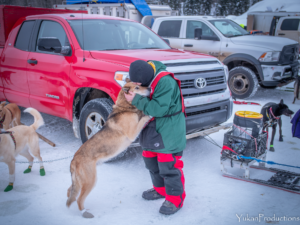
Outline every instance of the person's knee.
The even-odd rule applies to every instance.
[[[157,161],[157,157],[150,157],[152,158],[143,157],[145,163],[145,167],[150,171],[155,173],[158,172],[159,172],[158,162]]]

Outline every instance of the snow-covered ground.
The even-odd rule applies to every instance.
[[[243,24],[246,25],[247,23],[247,15],[249,12],[258,11],[266,11],[268,6],[273,12],[277,11],[296,12],[300,12],[300,0],[264,0],[262,1],[257,3],[250,7],[248,11],[245,13],[239,16],[233,16],[231,15],[226,17],[233,20],[239,24]]]
[[[16,181],[13,190],[7,193],[3,192],[8,183],[8,169],[5,163],[0,163],[0,224],[19,224],[26,225],[41,224],[46,225],[67,224],[78,225],[88,224],[157,225],[169,224],[176,225],[190,224],[221,225],[247,223],[247,214],[250,221],[261,214],[261,222],[253,221],[248,224],[300,224],[300,195],[290,193],[264,186],[222,177],[219,164],[220,149],[206,140],[198,138],[189,140],[183,156],[187,196],[183,208],[173,216],[163,216],[158,211],[164,200],[146,201],[140,197],[142,192],[152,187],[149,174],[144,165],[140,149],[135,149],[127,152],[124,157],[116,161],[97,166],[98,178],[97,184],[87,199],[85,206],[95,215],[95,219],[83,219],[75,202],[69,209],[65,206],[67,190],[71,183],[69,168],[71,159],[48,163],[45,163],[46,177],[39,176],[39,164],[34,164],[32,172],[28,174],[22,174],[28,164],[16,164]],[[54,148],[40,140],[41,153],[43,160],[57,159],[73,155],[82,143],[73,136],[71,123],[63,119],[43,114],[46,125],[39,129],[40,133],[56,143],[58,147]],[[283,126],[284,142],[278,142],[278,129],[274,145],[276,152],[268,152],[267,160],[293,165],[300,166],[300,140],[291,137],[291,129],[290,118],[282,116]],[[271,90],[259,88],[258,92],[252,100],[263,105],[268,102],[279,102],[282,97],[287,105],[295,112],[300,109],[300,100],[292,105],[293,93],[280,90]],[[249,110],[260,112],[261,106],[240,106],[234,105],[234,112],[238,110]],[[224,130],[209,136],[222,146]],[[272,222],[273,216],[280,217],[298,218],[298,221]],[[251,170],[253,177],[266,178],[271,174],[258,170]],[[30,114],[22,114],[22,122],[28,125],[34,121]],[[22,156],[18,156],[17,161],[27,161]],[[300,169],[285,168],[294,171],[300,172]],[[240,223],[238,217],[242,218]]]

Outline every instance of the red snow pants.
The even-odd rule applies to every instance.
[[[154,189],[160,194],[164,196],[166,200],[174,204],[177,208],[182,207],[186,195],[184,185],[185,180],[184,175],[182,170],[183,166],[183,163],[181,159],[182,155],[182,152],[172,154],[156,153],[158,152],[146,151],[144,150],[142,154],[147,169],[149,170],[153,185]]]

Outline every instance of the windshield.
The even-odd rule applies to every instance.
[[[230,20],[210,20],[209,22],[213,24],[225,37],[234,37],[238,36],[249,35],[249,33],[236,23]]]
[[[98,19],[94,20],[70,20],[68,21],[72,28],[82,49],[87,50],[117,50],[140,49],[170,49],[170,47],[158,36],[150,30],[141,24],[135,22],[116,20],[103,20]]]

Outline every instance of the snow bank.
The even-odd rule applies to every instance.
[[[247,15],[249,12],[258,11],[266,11],[268,6],[269,7],[273,10],[271,11],[279,11],[296,12],[300,12],[300,1],[298,0],[265,0],[260,2],[259,2],[250,7],[248,11],[240,16],[236,16],[230,15],[226,17],[230,19],[231,19],[238,23],[239,24],[247,24]]]

